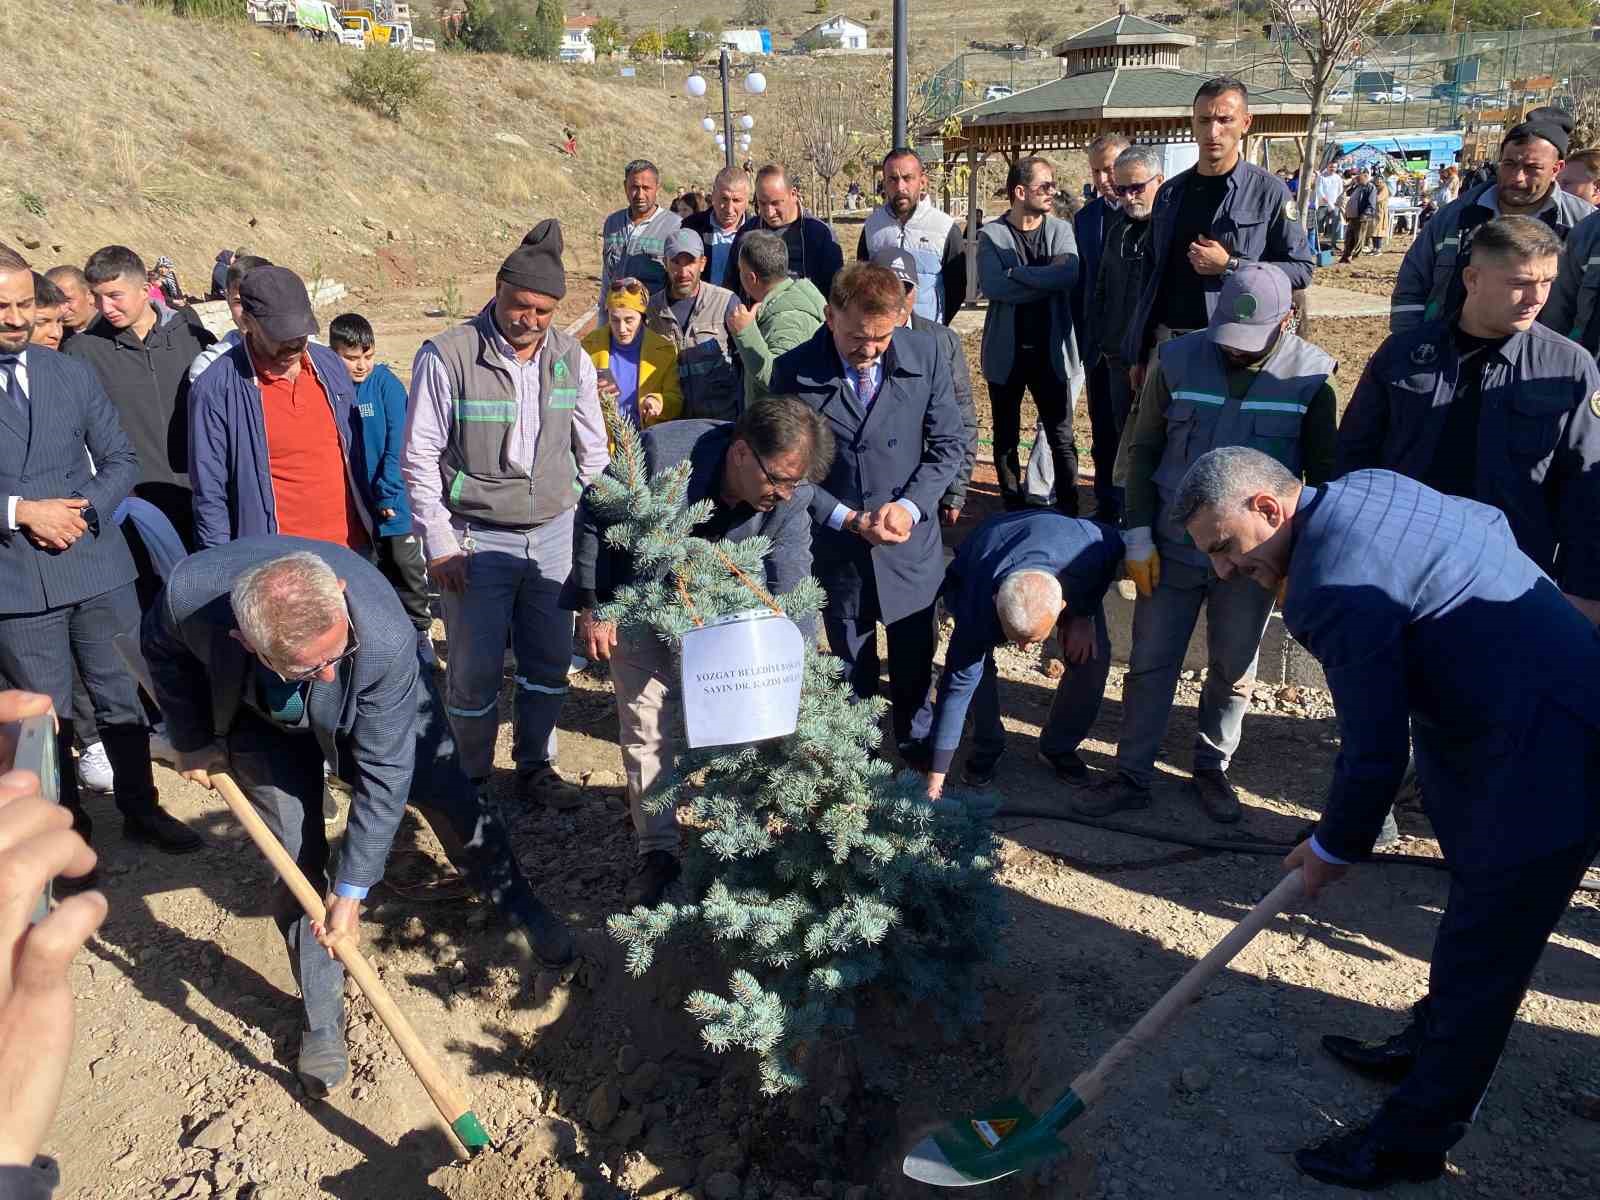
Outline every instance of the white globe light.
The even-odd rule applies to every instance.
[[[752,129],[755,122],[753,116],[749,114],[745,114],[740,117],[740,125],[744,130],[748,130]]]
[[[719,133],[716,137],[716,143],[719,149],[726,148],[726,141],[724,136]]]
[[[749,149],[752,142],[751,136],[748,134],[741,134],[739,140],[739,144],[742,149]]]
[[[685,83],[686,93],[692,98],[703,97],[707,91],[707,82],[705,78],[697,73],[688,77]]]
[[[712,117],[708,116],[702,119],[701,124],[702,128],[707,132],[713,132],[715,129],[715,122]]]
[[[752,94],[761,94],[766,90],[767,82],[763,73],[759,72],[752,72],[745,78],[744,85],[747,91]]]

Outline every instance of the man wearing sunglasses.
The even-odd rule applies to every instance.
[[[712,500],[713,514],[693,531],[696,537],[733,542],[760,535],[770,540],[763,581],[770,594],[783,595],[811,573],[811,484],[825,475],[834,457],[834,439],[826,421],[812,407],[792,396],[771,396],[753,403],[735,423],[681,419],[652,427],[641,438],[651,476],[687,461],[691,471],[683,503]],[[598,516],[586,501],[579,508],[571,573],[562,602],[578,610],[577,635],[589,659],[609,660],[619,719],[620,742],[640,860],[626,890],[624,904],[654,906],[679,873],[677,821],[673,810],[646,814],[641,800],[682,749],[673,652],[647,631],[619,631],[614,624],[596,621],[592,610],[634,580],[630,557],[607,546]]]
[[[1121,207],[1107,219],[1099,266],[1088,311],[1095,342],[1105,359],[1111,414],[1117,440],[1121,438],[1132,405],[1133,395],[1122,347],[1131,317],[1144,287],[1151,259],[1150,242],[1155,198],[1164,181],[1162,156],[1149,146],[1129,146],[1118,155],[1114,165],[1114,192]]]
[[[358,940],[360,903],[379,881],[404,808],[411,801],[427,820],[454,864],[511,923],[505,938],[527,964],[560,967],[574,958],[571,932],[535,896],[515,857],[497,810],[464,773],[433,677],[419,672],[414,629],[390,583],[365,557],[330,542],[288,537],[251,537],[192,554],[175,568],[142,627],[143,648],[183,777],[209,787],[211,772],[228,771],[311,883],[326,895],[326,920],[313,924],[281,882],[275,887],[274,910],[302,995],[304,1018],[297,1072],[311,1095],[326,1095],[349,1077],[344,1037],[343,971],[330,949],[340,940]],[[332,872],[321,810],[324,760],[352,787],[354,796],[336,868]]]

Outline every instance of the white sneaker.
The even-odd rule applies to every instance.
[[[159,761],[171,767],[176,767],[177,759],[177,753],[168,740],[164,723],[158,723],[153,726],[150,736],[150,752],[153,761]]]
[[[78,756],[76,769],[79,785],[94,792],[111,793],[114,786],[114,773],[102,741],[95,741],[84,748]]]

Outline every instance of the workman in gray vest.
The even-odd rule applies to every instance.
[[[625,165],[624,178],[627,206],[610,214],[603,223],[601,276],[599,290],[598,326],[607,324],[605,300],[615,281],[630,277],[639,279],[651,294],[666,286],[665,246],[667,238],[682,225],[678,214],[658,204],[659,173],[655,165],[647,159],[636,159]]]
[[[1466,297],[1461,275],[1470,260],[1472,240],[1481,227],[1499,215],[1526,215],[1544,222],[1563,242],[1595,208],[1584,200],[1563,191],[1557,181],[1573,128],[1570,116],[1557,108],[1538,108],[1505,134],[1501,147],[1496,181],[1463,192],[1457,199],[1439,210],[1424,226],[1403,259],[1391,301],[1390,332],[1400,333],[1428,321],[1453,319]],[[1543,322],[1566,334],[1575,311],[1576,279],[1557,280],[1557,296]],[[1561,274],[1566,275],[1574,265],[1564,260]]]
[[[733,292],[703,280],[708,261],[703,240],[697,232],[682,227],[668,237],[664,248],[668,278],[667,287],[651,295],[645,317],[646,326],[676,348],[678,373],[683,399],[682,419],[732,419],[739,413],[743,387],[737,370],[727,322],[729,310],[739,304]]]
[[[1191,463],[1217,446],[1249,446],[1264,451],[1315,486],[1331,477],[1335,458],[1336,403],[1329,379],[1338,364],[1325,352],[1287,331],[1292,304],[1290,278],[1275,264],[1245,262],[1226,279],[1206,328],[1161,343],[1139,398],[1136,421],[1124,436],[1128,455],[1124,543],[1126,572],[1138,590],[1115,771],[1073,805],[1078,812],[1094,817],[1149,806],[1151,779],[1187,648],[1202,607],[1207,619],[1207,672],[1200,698],[1193,764],[1195,790],[1207,814],[1222,823],[1239,821],[1240,803],[1226,771],[1240,740],[1261,641],[1274,598],[1243,575],[1219,580],[1206,557],[1169,513],[1170,501]]]
[[[551,325],[558,303],[566,290],[560,225],[548,218],[533,229],[497,272],[495,298],[475,317],[423,343],[414,362],[402,471],[429,562],[429,574],[440,589],[449,650],[445,702],[464,769],[473,780],[484,781],[492,771],[506,645],[511,644],[516,659],[513,754],[521,796],[566,809],[582,799],[556,770],[556,724],[567,687],[573,631],[571,613],[560,608],[560,591],[570,571],[574,511],[581,491],[610,462],[594,367],[576,340]]]

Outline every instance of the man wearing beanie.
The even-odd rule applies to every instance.
[[[1563,166],[1573,127],[1570,116],[1556,107],[1531,109],[1524,121],[1508,131],[1502,141],[1495,181],[1464,192],[1432,217],[1404,256],[1391,301],[1391,333],[1405,332],[1427,321],[1451,319],[1460,309],[1465,297],[1463,272],[1470,261],[1472,240],[1478,229],[1498,216],[1531,216],[1547,225],[1563,243],[1595,207],[1561,190],[1556,178]],[[1554,304],[1540,320],[1559,329],[1567,306]]]
[[[481,783],[492,773],[505,648],[509,640],[516,659],[513,755],[521,797],[572,808],[581,797],[556,769],[556,724],[567,687],[573,616],[559,606],[560,591],[570,569],[574,510],[581,491],[610,461],[593,366],[577,341],[551,325],[566,288],[560,225],[550,218],[535,227],[499,268],[494,297],[474,318],[422,344],[414,363],[402,470],[433,579],[440,588],[449,649],[445,702],[466,774]]]

